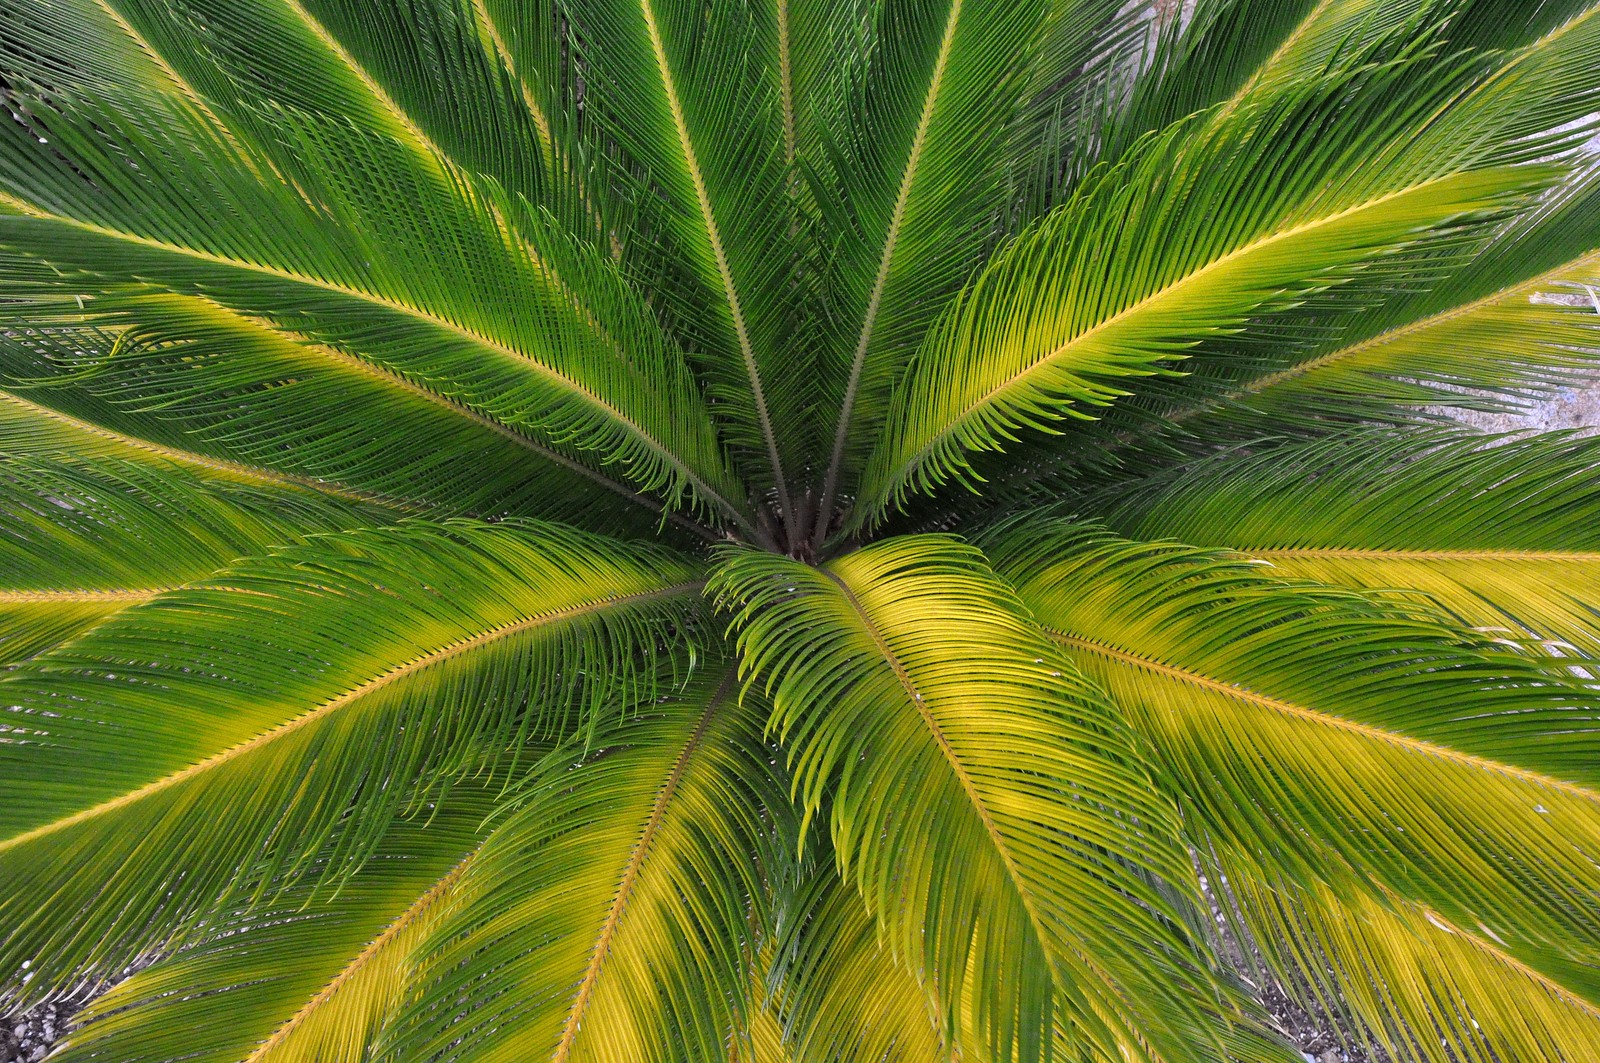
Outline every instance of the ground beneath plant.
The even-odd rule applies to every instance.
[[[72,1016],[108,986],[90,986],[76,994],[3,1021],[0,1025],[0,1063],[38,1063],[46,1059],[52,1047],[70,1028]],[[1326,1022],[1317,1019],[1294,1004],[1277,984],[1268,984],[1259,995],[1275,1026],[1303,1053],[1306,1063],[1385,1063],[1383,1057],[1370,1055],[1351,1044]]]
[[[54,1045],[64,1038],[70,1028],[72,1017],[97,996],[151,962],[152,958],[126,967],[118,979],[99,983],[85,983],[52,1003],[41,1005],[29,1011],[0,1020],[0,1063],[38,1063],[46,1058]],[[4,1008],[10,986],[0,986],[0,1009]]]

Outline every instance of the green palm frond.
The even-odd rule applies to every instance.
[[[901,384],[889,427],[868,467],[853,523],[870,522],[887,506],[952,479],[969,479],[967,452],[1001,449],[1023,429],[1044,429],[1121,397],[1128,377],[1160,372],[1200,340],[1240,330],[1253,316],[1296,306],[1417,239],[1439,240],[1440,230],[1508,203],[1505,197],[1536,188],[1540,171],[1494,168],[1450,174],[1440,152],[1402,156],[1379,172],[1335,177],[1341,166],[1357,167],[1386,129],[1410,128],[1446,102],[1431,84],[1396,103],[1409,63],[1339,80],[1361,103],[1347,101],[1335,135],[1329,130],[1325,93],[1310,89],[1173,129],[1083,185],[1069,202],[1000,253],[945,314]],[[1330,183],[1307,188],[1281,174],[1315,174]],[[1252,204],[1252,214],[1238,219],[1225,205],[1242,199]]]
[[[0,477],[0,664],[11,665],[66,641],[114,613],[225,568],[233,560],[321,533],[382,522],[389,514],[338,500],[298,485],[232,474],[235,469],[181,466],[156,453],[127,449],[96,455],[76,431],[21,404],[0,404],[0,422],[12,447]]]
[[[303,1059],[350,1063],[368,1058],[366,1048],[397,1006],[406,1002],[421,969],[421,941],[447,908],[452,891],[483,842],[483,820],[494,808],[494,791],[457,786],[428,817],[397,821],[375,845],[371,860],[345,879],[336,895],[322,895],[307,881],[284,890],[268,904],[242,908],[212,922],[172,959],[137,973],[92,1003],[85,1030],[55,1057],[65,1061],[117,1058],[128,1063],[184,1058],[211,1061],[236,1060],[264,1063]]]
[[[1491,936],[1452,924],[1431,907],[1349,881],[1341,891],[1328,886],[1265,879],[1245,853],[1234,850],[1218,863],[1239,903],[1239,909],[1280,979],[1300,982],[1306,1003],[1395,1057],[1429,1061],[1524,1059],[1586,1059],[1600,1033],[1600,1006],[1519,961]]]
[[[1545,643],[1558,654],[1600,657],[1600,553],[1595,533],[1600,529],[1600,448],[1592,441],[1557,435],[1508,439],[1448,433],[1394,436],[1384,433],[1298,447],[1276,448],[1257,458],[1211,460],[1164,486],[1153,485],[1107,510],[1107,520],[1137,537],[1170,537],[1202,546],[1225,547],[1269,563],[1271,574],[1368,589],[1417,592],[1448,611],[1460,624],[1511,640]]]
[[[1291,1063],[1263,977],[1353,1045],[1427,1063],[1600,1063],[1600,731],[1599,443],[1572,434],[1482,436],[1440,424],[1452,408],[1505,413],[1586,381],[1600,348],[1600,1],[1579,0],[0,0],[0,1014],[57,1007],[66,1063],[477,1063]]]
[[[580,749],[552,759],[452,885],[454,899],[424,954],[426,969],[415,999],[398,1020],[391,1041],[405,1058],[550,1059],[717,1059],[751,1006],[743,932],[761,918],[762,852],[771,833],[769,756],[761,741],[760,719],[739,698],[732,669],[700,679],[688,690],[599,735],[586,757]]]
[[[0,251],[20,257],[11,273],[21,293],[86,300],[120,283],[155,280],[163,289],[204,294],[230,308],[376,363],[560,449],[601,450],[649,488],[670,484],[734,516],[739,506],[707,417],[682,414],[704,408],[681,360],[604,250],[579,241],[499,182],[467,173],[422,142],[344,50],[307,42],[308,53],[323,52],[334,84],[368,93],[378,114],[367,129],[284,98],[271,112],[252,107],[248,125],[220,127],[182,102],[137,84],[92,82],[67,98],[38,88],[25,95],[33,128],[8,122],[5,182],[28,193],[5,195],[12,214],[0,214]],[[25,21],[8,28],[17,49],[42,46]],[[676,394],[677,417],[663,418],[655,402]],[[44,140],[74,148],[70,165]],[[301,235],[287,247],[278,235],[286,225]]]
[[[830,792],[828,819],[842,875],[853,882],[884,929],[889,947],[936,986],[946,1037],[968,991],[982,1050],[998,1059],[1048,1059],[1057,1018],[1070,1033],[1105,1052],[1157,1059],[1198,1051],[1219,1032],[1209,1024],[1210,976],[1186,961],[1186,932],[1153,881],[1183,882],[1186,861],[1174,844],[1169,809],[1147,798],[1143,764],[1117,715],[1033,627],[1011,593],[973,550],[941,537],[904,538],[849,555],[818,570],[767,554],[748,552],[728,556],[708,588],[735,614],[749,681],[765,678],[776,708],[771,726],[788,747],[808,817]]]
[[[791,214],[785,203],[791,187],[784,152],[784,93],[778,76],[787,25],[779,24],[777,5],[757,4],[731,9],[707,22],[702,6],[677,0],[584,0],[570,4],[577,49],[600,102],[589,111],[626,154],[625,163],[647,172],[653,186],[639,197],[660,197],[657,223],[672,246],[662,249],[681,278],[665,276],[663,297],[692,301],[698,312],[683,323],[693,349],[705,351],[704,370],[730,439],[750,453],[743,464],[774,489],[781,522],[791,527],[793,500],[784,468],[798,466],[807,457],[802,424],[806,370],[804,352],[792,350],[794,264],[782,251]]]

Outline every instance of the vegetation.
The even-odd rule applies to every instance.
[[[1252,990],[1266,976],[1397,1061],[1600,1061],[1600,507],[1600,440],[1473,435],[1436,418],[1440,403],[1486,407],[1558,385],[1600,347],[1600,170],[1582,150],[1600,111],[1600,5],[1593,0],[1198,0],[1191,12],[1106,0],[4,0],[0,8],[0,655],[0,1004],[19,1012],[161,957],[96,998],[54,1060],[144,1060],[1295,1061]],[[1230,965],[1202,877],[1268,971]]]

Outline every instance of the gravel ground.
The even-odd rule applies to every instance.
[[[68,1018],[75,1008],[66,1002],[45,1006],[5,1021],[0,1027],[0,1063],[34,1063],[45,1058],[51,1046],[63,1030]]]
[[[0,1020],[0,1063],[37,1063],[45,1058],[56,1041],[63,1037],[73,1015],[113,983],[86,984],[61,1000]],[[130,975],[145,964],[138,964],[125,969],[123,977]],[[4,994],[0,991],[0,1011],[5,1011]]]
[[[1235,927],[1219,902],[1213,885],[1202,872],[1200,882],[1220,938],[1220,959],[1240,975],[1266,1010],[1274,1028],[1300,1051],[1307,1063],[1389,1063],[1388,1056],[1380,1050],[1369,1050],[1327,1020],[1305,1010],[1292,1000],[1281,984],[1269,978],[1262,981],[1264,968],[1259,953],[1248,941],[1248,936]]]

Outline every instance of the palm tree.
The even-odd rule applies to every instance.
[[[0,5],[0,661],[0,1003],[17,1012],[147,966],[95,998],[54,1060],[1114,1061],[1298,1060],[1258,1003],[1263,978],[1397,1061],[1600,1061],[1600,441],[1559,434],[1497,438],[1448,427],[1439,404],[1496,408],[1592,365],[1600,280],[1600,170],[1582,150],[1600,112],[1600,5],[1593,0],[1200,0],[1186,9],[1104,0],[5,0]]]

